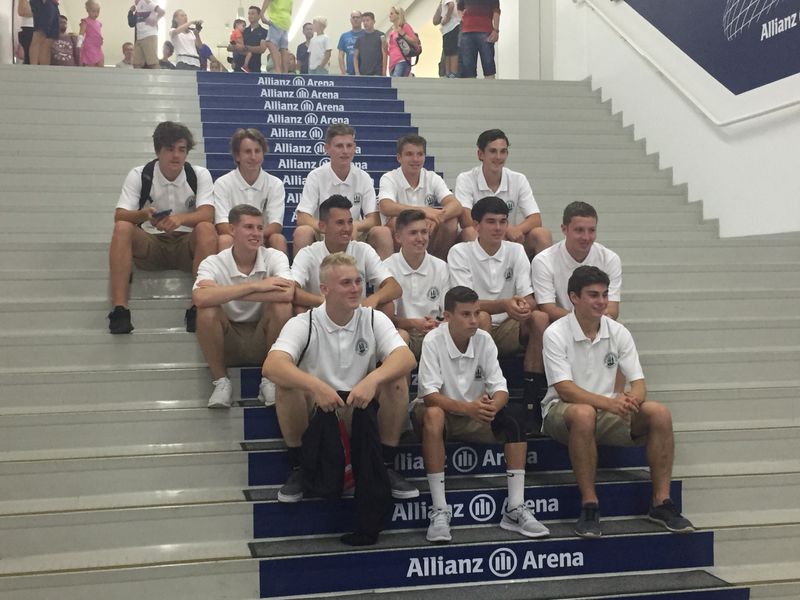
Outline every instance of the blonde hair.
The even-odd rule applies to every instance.
[[[398,17],[397,26],[401,27],[406,24],[405,9],[401,7],[395,6],[390,7],[390,9],[397,13]]]
[[[324,282],[328,275],[334,268],[342,266],[349,266],[358,270],[357,260],[351,255],[341,252],[336,252],[325,257],[319,267],[320,282]]]
[[[313,18],[313,22],[315,22],[321,25],[323,29],[324,30],[327,26],[328,22],[326,17],[320,17],[315,17]]]
[[[87,11],[92,7],[101,8],[101,6],[99,0],[86,0],[85,4],[85,8]]]

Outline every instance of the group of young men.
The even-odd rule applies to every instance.
[[[420,491],[393,469],[398,446],[409,419],[420,438],[432,503],[427,540],[449,542],[451,512],[445,499],[445,439],[504,444],[509,492],[500,526],[533,538],[550,534],[524,502],[527,434],[546,434],[568,446],[583,505],[574,532],[587,538],[602,535],[595,483],[597,444],[646,445],[653,483],[651,519],[676,532],[693,529],[668,497],[674,449],[670,411],[646,397],[645,381],[631,334],[618,322],[621,282],[620,257],[596,242],[597,212],[585,202],[571,202],[564,210],[561,229],[565,239],[553,245],[526,177],[505,167],[510,141],[500,129],[482,132],[477,141],[479,166],[458,176],[455,195],[439,175],[424,168],[427,142],[418,135],[406,135],[397,142],[398,168],[381,176],[377,196],[372,177],[352,162],[357,149],[354,129],[344,124],[331,125],[324,140],[330,162],[309,172],[297,207],[291,266],[283,226],[285,195],[283,182],[261,169],[268,143],[257,129],[238,129],[230,143],[237,168],[212,183],[208,170],[185,162],[194,140],[186,126],[164,121],[153,134],[156,160],[128,173],[118,202],[110,251],[112,311],[109,315],[111,333],[132,332],[128,295],[132,264],[147,269],[182,269],[195,273],[191,307],[186,311],[186,330],[195,332],[212,374],[214,389],[208,404],[211,408],[232,406],[232,387],[225,367],[263,363],[259,399],[275,407],[289,455],[290,474],[277,499],[293,503],[303,498],[302,441],[312,412],[363,410],[375,401],[383,462],[395,498],[415,498]],[[523,357],[523,397],[511,396],[497,357]],[[409,378],[419,361],[417,399],[409,406]]]

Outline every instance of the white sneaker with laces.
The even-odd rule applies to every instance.
[[[535,518],[533,511],[524,504],[504,512],[503,517],[500,523],[500,527],[507,530],[518,532],[525,536],[533,538],[539,538],[549,536],[550,534],[549,530]]]
[[[212,382],[215,388],[210,397],[208,403],[208,408],[230,408],[232,401],[232,385],[230,379],[227,377],[222,377]]]
[[[266,406],[274,406],[276,401],[276,387],[274,383],[265,377],[262,377],[260,382],[258,400],[262,402]]]
[[[450,522],[452,513],[449,507],[444,509],[433,507],[430,512],[430,523],[427,531],[426,538],[429,542],[438,543],[450,542],[452,538],[450,531]]]

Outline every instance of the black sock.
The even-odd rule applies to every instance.
[[[382,452],[382,458],[385,465],[387,469],[394,469],[394,465],[396,456],[399,448],[395,447],[389,446],[385,444],[381,444]]]
[[[548,386],[546,377],[544,373],[526,372],[523,373],[523,397],[526,403],[540,403],[546,394]]]
[[[354,532],[352,533],[345,534],[340,537],[340,541],[344,544],[351,546],[362,546],[373,545],[377,542],[378,536],[377,534],[370,534],[359,532]]]
[[[288,461],[290,470],[299,469],[301,465],[302,453],[302,446],[297,447],[288,447]]]

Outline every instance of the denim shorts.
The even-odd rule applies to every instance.
[[[473,78],[477,77],[477,60],[479,55],[484,76],[491,76],[496,74],[496,69],[494,56],[495,52],[494,43],[490,43],[486,41],[489,35],[487,32],[462,32],[461,35],[459,49],[459,57],[460,67],[459,76],[463,78]]]
[[[392,77],[408,77],[411,72],[411,65],[406,61],[404,60],[397,63],[392,67],[390,75]]]
[[[274,44],[279,49],[288,49],[289,47],[288,32],[274,25],[269,25],[268,34],[266,41]]]

